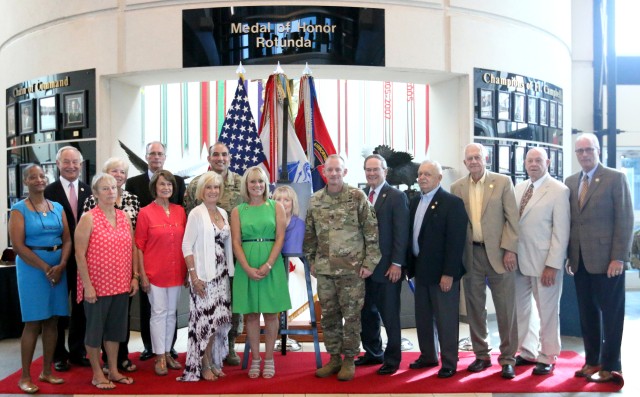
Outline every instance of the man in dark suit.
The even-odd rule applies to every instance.
[[[456,374],[458,358],[460,281],[465,271],[462,260],[462,255],[465,246],[468,220],[463,201],[443,189],[440,185],[442,178],[442,169],[439,163],[428,160],[421,163],[418,172],[418,183],[422,194],[412,200],[410,206],[410,246],[408,252],[409,276],[415,277],[415,307],[416,325],[421,356],[409,366],[412,370],[438,365],[438,350],[435,340],[439,341],[442,365],[438,373],[439,378],[448,378]]]
[[[518,229],[519,216],[514,193],[514,188],[510,177],[485,170],[487,153],[483,145],[476,143],[466,145],[464,163],[469,172],[468,176],[463,177],[452,184],[450,192],[462,199],[469,218],[467,238],[463,260],[466,271],[463,281],[467,314],[472,344],[476,359],[466,368],[470,372],[481,372],[492,365],[491,360],[488,334],[486,302],[486,289],[488,284],[495,305],[500,341],[500,354],[498,361],[502,368],[501,377],[512,380],[515,376],[515,355],[518,345],[515,299],[515,270],[517,265]]]
[[[56,161],[60,176],[58,180],[46,186],[44,194],[47,199],[60,203],[64,209],[69,227],[73,243],[76,224],[83,212],[84,201],[91,195],[91,187],[80,181],[79,178],[83,163],[83,157],[77,148],[70,146],[64,146],[57,152]],[[71,298],[71,309],[68,321],[58,321],[58,335],[56,347],[54,354],[54,368],[58,371],[68,371],[70,367],[69,362],[81,366],[89,366],[84,343],[86,321],[82,303],[76,303],[76,283],[77,267],[74,255],[71,255],[67,263],[67,277],[68,287]],[[65,330],[68,324],[69,329],[68,342],[68,352],[65,346]]]
[[[128,179],[125,186],[125,190],[137,196],[140,204],[140,208],[147,206],[153,201],[149,188],[151,178],[155,172],[163,169],[166,158],[166,147],[163,143],[156,141],[147,143],[145,158],[148,165],[148,171]],[[141,289],[139,291],[141,337],[143,341],[144,349],[140,356],[140,360],[147,360],[155,356],[152,349],[149,323],[151,311],[150,305],[147,294]],[[174,204],[183,205],[183,202],[186,188],[185,187],[184,179],[178,175],[174,175],[177,183],[177,188],[169,201]],[[177,358],[177,353],[172,345],[171,354],[174,358]],[[177,337],[174,335],[173,345]]]
[[[634,213],[628,183],[624,174],[614,169],[606,167],[599,162],[600,147],[597,137],[592,134],[581,134],[575,142],[575,152],[582,170],[566,179],[565,183],[570,189],[571,222],[569,246],[569,258],[566,269],[569,274],[574,275],[585,354],[585,365],[575,375],[596,382],[622,381],[621,368],[621,347],[625,310],[625,281],[624,262],[629,260],[631,251]]]
[[[362,365],[383,364],[376,372],[381,375],[393,374],[398,370],[401,360],[400,298],[402,282],[403,269],[405,265],[408,231],[409,209],[406,195],[386,183],[387,165],[385,160],[382,156],[375,154],[366,157],[364,165],[368,186],[365,190],[370,203],[374,205],[378,221],[379,245],[382,256],[371,277],[365,279],[365,298],[361,316],[361,338],[365,354],[355,361],[355,366]],[[382,351],[381,326],[381,317],[387,336],[387,348]]]

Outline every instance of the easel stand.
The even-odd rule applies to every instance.
[[[286,341],[288,335],[312,335],[313,339],[317,368],[322,368],[322,363],[320,353],[319,341],[312,287],[311,282],[310,267],[304,255],[300,253],[283,253],[285,267],[288,281],[289,269],[289,258],[297,257],[300,258],[304,265],[306,287],[311,325],[310,329],[288,329],[287,320],[287,312],[280,312],[280,321],[279,334],[281,337],[281,354],[286,356]],[[250,347],[248,341],[245,341],[245,346],[242,364],[242,369],[246,369],[248,365]],[[259,333],[264,334],[264,329],[261,329]]]

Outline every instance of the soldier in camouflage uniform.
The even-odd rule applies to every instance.
[[[241,204],[243,200],[240,194],[241,176],[229,170],[230,162],[229,150],[224,143],[218,142],[209,148],[209,155],[207,159],[210,165],[211,170],[221,175],[224,181],[224,188],[222,196],[218,201],[218,206],[224,209],[229,215],[237,205]],[[240,359],[235,350],[235,342],[238,335],[242,333],[243,323],[242,315],[237,314],[233,314],[232,319],[232,326],[228,334],[229,348],[229,353],[225,360],[228,365],[240,365]],[[187,215],[194,208],[201,203],[196,197],[196,189],[200,176],[196,176],[188,185],[184,199],[184,205]]]
[[[344,183],[343,179],[347,171],[342,158],[336,154],[328,157],[325,163],[324,173],[328,186],[312,195],[307,213],[304,246],[303,250],[311,265],[311,272],[317,276],[317,286],[322,312],[322,322],[325,346],[331,357],[330,362],[316,371],[316,376],[323,378],[338,373],[338,380],[351,380],[355,373],[354,357],[359,354],[361,318],[361,311],[364,302],[365,290],[364,279],[370,276],[381,258],[378,242],[378,228],[375,212],[362,191]]]

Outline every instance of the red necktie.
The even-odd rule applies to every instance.
[[[368,199],[371,204],[373,204],[373,200],[375,195],[375,190],[371,190],[368,196]]]

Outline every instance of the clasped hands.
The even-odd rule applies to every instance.
[[[62,277],[61,276],[62,271],[64,271],[64,267],[60,265],[56,266],[52,266],[48,268],[45,272],[45,274],[47,278],[52,286],[56,285],[60,281]]]
[[[257,268],[251,268],[247,271],[247,275],[253,280],[257,281],[261,280],[267,276],[271,270],[272,267],[267,263],[264,263],[264,264]]]

